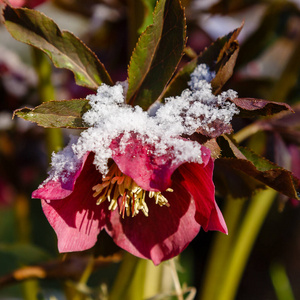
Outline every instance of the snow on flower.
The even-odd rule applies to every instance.
[[[199,65],[192,74],[188,89],[184,90],[180,96],[165,99],[165,104],[158,108],[155,115],[151,115],[137,106],[133,107],[125,103],[126,84],[118,84],[112,87],[102,84],[95,95],[87,96],[92,109],[84,114],[83,119],[89,128],[81,133],[79,137],[73,137],[66,148],[52,157],[52,168],[47,179],[33,194],[33,198],[41,198],[45,214],[58,237],[58,247],[61,252],[86,250],[96,243],[98,233],[104,228],[113,239],[116,244],[135,255],[144,258],[152,259],[155,264],[179,254],[199,232],[201,226],[206,230],[218,230],[227,234],[226,224],[214,198],[214,186],[212,181],[213,163],[209,149],[187,138],[200,128],[206,132],[213,132],[216,122],[226,125],[230,123],[232,116],[238,112],[236,105],[224,100],[238,96],[235,91],[227,91],[216,97],[212,94],[210,82],[214,75],[205,65]]]

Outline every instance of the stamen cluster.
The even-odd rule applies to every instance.
[[[119,169],[115,163],[113,163],[109,170],[108,174],[102,179],[102,182],[94,186],[92,190],[96,192],[93,195],[95,198],[98,197],[97,201],[97,205],[99,205],[106,200],[110,201],[109,210],[115,210],[118,206],[118,201],[120,201],[119,205],[120,209],[120,213],[124,219],[125,213],[127,214],[125,215],[134,217],[138,214],[140,210],[147,216],[149,210],[145,200],[147,196],[155,199],[155,203],[161,206],[169,206],[167,199],[160,193],[162,192],[146,191],[144,190],[135,183],[130,177],[123,174]],[[167,189],[168,192],[172,192],[172,189]]]

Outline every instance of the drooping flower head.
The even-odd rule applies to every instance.
[[[101,229],[105,229],[119,246],[137,256],[152,259],[155,264],[179,254],[197,234],[201,226],[206,230],[217,230],[227,233],[226,225],[214,198],[214,186],[212,181],[213,163],[209,149],[187,138],[199,129],[203,133],[213,133],[216,129],[214,124],[218,124],[218,134],[220,134],[220,123],[226,131],[233,115],[239,112],[234,104],[224,100],[237,97],[235,91],[227,91],[218,96],[212,94],[210,81],[214,76],[205,65],[199,65],[192,74],[188,89],[184,90],[180,96],[165,99],[165,103],[157,108],[155,113],[143,111],[139,106],[133,107],[125,104],[126,84],[118,84],[112,87],[102,84],[95,95],[87,96],[91,109],[82,117],[89,128],[81,133],[78,138],[73,137],[66,149],[52,156],[52,168],[47,179],[33,194],[33,198],[41,198],[45,214],[57,234],[60,252],[85,250],[93,246]]]

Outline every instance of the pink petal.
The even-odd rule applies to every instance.
[[[215,189],[212,178],[214,164],[212,159],[210,159],[209,163],[205,166],[194,163],[188,163],[181,165],[178,169],[183,178],[181,184],[190,192],[193,197],[195,201],[196,207],[196,219],[205,231],[212,230],[217,230],[227,234],[228,232],[226,224],[222,215],[215,201],[215,195],[214,193]]]
[[[42,200],[42,206],[45,214],[50,224],[56,232],[58,240],[58,248],[60,252],[80,251],[91,248],[96,243],[98,234],[105,225],[105,217],[107,214],[107,210],[105,210],[107,203],[96,205],[96,200],[93,195],[92,187],[101,182],[102,175],[97,171],[92,163],[93,161],[93,155],[89,155],[79,176],[75,184],[74,191],[67,197],[60,200],[51,201]]]
[[[156,266],[162,261],[173,257],[181,253],[194,238],[200,230],[200,226],[194,217],[196,211],[194,202],[189,193],[179,184],[173,183],[172,188],[174,192],[163,193],[169,200],[170,207],[155,205],[155,200],[147,198],[146,201],[149,208],[149,215],[147,218],[141,211],[134,217],[126,217],[122,219],[117,210],[112,212],[110,220],[106,225],[106,230],[112,237],[117,245],[121,247],[136,256],[151,259]]]
[[[174,160],[171,154],[158,156],[151,155],[154,150],[154,145],[146,144],[142,142],[133,135],[132,135],[124,150],[120,149],[119,142],[120,144],[120,138],[113,141],[110,146],[113,152],[112,157],[122,172],[133,179],[139,186],[145,190],[152,191],[165,191],[172,184],[171,177],[174,171],[182,164],[187,161],[180,161],[174,164]],[[210,158],[210,150],[204,147],[201,147],[203,164],[206,165]]]
[[[80,174],[85,163],[88,157],[88,155],[90,160],[94,158],[93,154],[91,154],[87,153],[82,159],[81,163],[78,167],[73,173],[69,175],[68,180],[65,182],[62,181],[61,178],[58,180],[50,180],[44,184],[41,185],[37,190],[33,191],[32,195],[32,199],[33,198],[48,200],[59,200],[65,198],[71,194],[73,192],[75,183]]]
[[[292,160],[291,166],[291,170],[296,177],[299,178],[300,178],[300,148],[299,146],[294,144],[290,144],[288,147],[288,150],[291,156],[291,162]]]
[[[10,0],[10,4],[14,7],[20,7],[25,6],[29,8],[33,8],[47,1],[48,0]],[[4,2],[0,0],[0,3]]]

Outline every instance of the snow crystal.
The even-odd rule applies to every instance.
[[[112,151],[109,146],[113,140],[121,137],[120,149],[124,151],[133,133],[143,143],[153,145],[153,156],[168,155],[176,165],[179,161],[186,161],[202,163],[201,154],[201,144],[181,137],[193,134],[200,126],[208,132],[214,131],[213,123],[217,121],[225,124],[229,124],[234,114],[239,112],[234,104],[226,101],[226,98],[237,98],[237,93],[230,90],[217,96],[213,95],[210,82],[215,76],[204,63],[198,66],[192,74],[188,89],[184,90],[180,96],[165,99],[165,104],[155,108],[155,114],[144,111],[138,106],[133,107],[125,103],[126,83],[109,86],[103,84],[97,89],[97,94],[87,96],[91,109],[83,115],[83,121],[90,126],[87,130],[83,131],[77,141],[72,140],[71,145],[52,157],[53,177],[67,170],[72,173],[86,152],[91,152],[95,154],[94,164],[101,174],[106,174],[108,170],[107,165],[108,159],[112,157]]]
[[[76,172],[80,166],[81,164],[81,160],[74,152],[72,148],[72,145],[76,144],[78,140],[78,137],[72,136],[71,137],[69,143],[64,149],[56,153],[54,151],[52,154],[51,161],[51,165],[52,167],[49,173],[49,176],[47,180],[42,183],[42,185],[51,180],[56,180],[60,179],[61,181],[65,183],[68,179],[71,174]]]
[[[208,86],[210,86],[210,83],[215,76],[215,72],[211,72],[206,64],[201,64],[197,66],[191,74],[190,76],[192,81],[188,82],[189,87],[193,90],[199,90],[202,86],[204,84]]]

